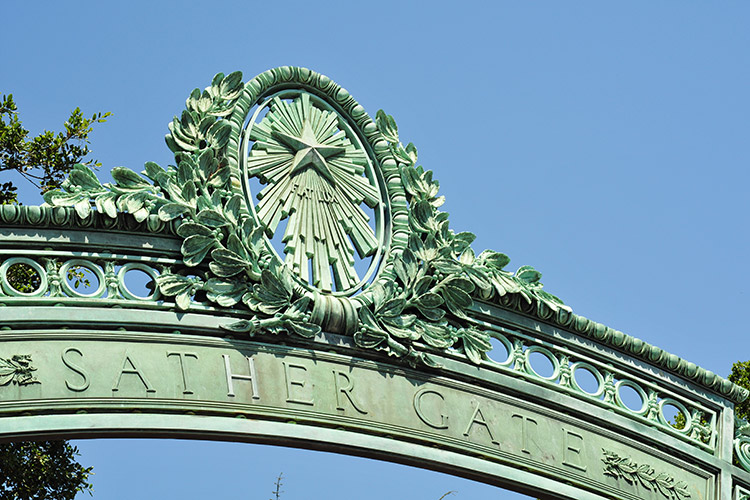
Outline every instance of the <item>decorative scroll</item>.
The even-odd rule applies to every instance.
[[[676,482],[674,478],[668,474],[663,472],[657,474],[655,470],[650,466],[646,464],[637,464],[627,457],[620,457],[618,454],[602,449],[604,456],[601,461],[604,462],[604,474],[619,479],[621,478],[630,484],[639,484],[648,490],[657,491],[670,500],[678,500],[691,497],[688,490],[688,486],[684,481]]]
[[[742,419],[735,417],[735,429],[734,450],[736,459],[745,470],[750,472],[750,423]]]
[[[0,358],[0,386],[6,386],[11,384],[21,386],[41,383],[34,378],[33,372],[37,370],[31,363],[31,355],[14,355],[10,358]]]

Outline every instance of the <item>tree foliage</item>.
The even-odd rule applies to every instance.
[[[89,119],[84,117],[79,107],[72,111],[70,117],[64,124],[65,131],[57,133],[48,131],[29,139],[29,131],[22,126],[12,94],[0,95],[0,174],[16,171],[43,192],[58,187],[72,167],[90,153],[88,137],[94,123],[104,122],[111,113],[96,113]],[[72,500],[79,491],[91,492],[92,486],[88,481],[93,467],[84,467],[76,461],[78,450],[66,441],[45,441],[0,444],[0,500]],[[22,264],[18,264],[9,269],[8,276],[11,286],[21,291],[34,291],[37,287],[39,277],[33,269]],[[0,204],[18,204],[17,188],[12,181],[0,182]],[[67,275],[77,280],[76,285],[86,286],[87,281],[79,269],[71,269]],[[87,163],[97,165],[97,161]]]
[[[29,138],[29,131],[22,126],[12,94],[0,95],[0,173],[7,171],[15,171],[36,186],[43,193],[51,189],[58,188],[74,164],[81,162],[90,152],[88,147],[90,134],[94,124],[104,122],[111,113],[94,113],[91,118],[85,118],[80,108],[74,108],[64,126],[64,131],[59,132],[45,131],[33,138]],[[0,182],[0,204],[18,203],[17,188],[12,181]],[[92,160],[86,164],[98,166],[98,162]]]
[[[728,378],[731,382],[750,390],[750,361],[739,361],[733,364],[731,372]],[[747,400],[741,403],[740,403],[735,406],[735,415],[738,417],[746,420],[750,420],[750,401]]]
[[[78,492],[85,491],[91,492],[92,485],[88,481],[93,467],[84,467],[75,460],[79,450],[65,441],[44,441],[0,444],[0,500],[72,500]]]

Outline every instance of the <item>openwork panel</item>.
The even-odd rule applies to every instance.
[[[133,302],[140,307],[147,303],[162,303],[163,297],[155,285],[157,277],[163,273],[179,267],[179,262],[172,259],[97,253],[76,253],[48,251],[38,251],[31,256],[7,251],[0,254],[0,302],[16,302],[23,299],[28,304],[31,299],[35,303],[51,302],[55,303],[76,301],[123,302]]]
[[[482,463],[577,483],[592,498],[714,498],[717,487],[726,498],[727,474],[746,474],[728,460],[732,439],[740,465],[750,469],[750,430],[744,421],[729,429],[733,405],[746,399],[748,391],[659,348],[573,313],[562,300],[542,289],[541,273],[527,264],[509,271],[510,257],[494,250],[474,251],[474,234],[453,230],[431,171],[419,166],[416,146],[402,143],[394,118],[380,110],[373,121],[345,89],[307,68],[278,67],[243,83],[241,73],[217,74],[208,87],[191,91],[181,115],[170,123],[166,143],[174,155],[174,166],[147,162],[141,174],[124,166],[112,169],[112,182],[102,183],[87,165],[75,165],[60,189],[45,193],[46,207],[0,208],[0,306],[18,306],[0,327],[23,350],[2,358],[7,372],[22,374],[4,384],[19,391],[0,393],[16,417],[32,402],[41,411],[63,391],[90,392],[108,410],[122,408],[120,380],[128,376],[140,409],[162,411],[152,394],[170,394],[172,409],[267,418],[274,422],[297,417],[322,430],[342,426],[364,434],[384,428],[411,443],[430,432],[429,444],[482,456]],[[266,367],[269,395],[290,397],[259,406],[255,396],[238,405],[232,383],[257,385],[253,353],[245,353],[242,376],[230,366],[233,345],[212,346],[218,336],[253,347],[288,345],[299,351],[256,357]],[[156,371],[180,365],[167,386],[152,385],[135,359],[138,344],[153,341],[139,356]],[[301,381],[320,366],[308,363],[304,349],[321,347],[347,359],[336,359],[305,386]],[[54,370],[79,377],[66,386],[35,382],[30,355],[38,353],[46,360],[58,359],[52,368],[39,368],[40,380],[61,380]],[[187,385],[189,367],[196,362],[210,398],[192,401]],[[372,410],[359,411],[352,394],[356,376],[358,387],[381,387],[382,392],[369,394]],[[329,388],[327,406],[315,407],[313,397],[295,398],[289,394],[301,388]],[[123,352],[116,364],[97,362],[98,341],[111,342]],[[80,361],[95,375],[122,365],[113,384],[103,378],[89,387]],[[81,328],[79,343],[69,345],[71,332],[43,331],[67,321]],[[186,339],[185,351],[163,350],[165,344],[182,342],[186,332],[200,334],[201,341]],[[543,430],[545,438],[531,460],[530,429]],[[536,334],[528,322],[551,324],[561,335]],[[411,407],[385,408],[398,390]],[[31,306],[82,306],[38,308],[50,319],[34,322]],[[342,396],[354,407],[344,419]],[[59,344],[36,345],[57,335]],[[87,307],[97,319],[82,317]]]
[[[493,339],[493,349],[487,353],[488,363],[496,370],[567,393],[581,400],[615,412],[626,417],[648,425],[679,439],[712,453],[716,451],[718,413],[699,402],[678,394],[659,383],[608,362],[604,362],[585,353],[575,351],[508,328],[484,325],[486,330]]]

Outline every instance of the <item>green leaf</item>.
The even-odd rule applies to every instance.
[[[442,288],[443,297],[444,297],[446,301],[455,305],[462,309],[466,309],[470,307],[473,302],[469,294],[462,289],[454,286],[447,285]]]
[[[436,348],[443,349],[453,345],[454,341],[450,328],[445,324],[437,324],[427,323],[423,321],[417,321],[416,327],[425,343]]]
[[[224,78],[224,73],[217,73],[213,78],[211,83],[212,87],[216,87],[218,88],[221,82]]]
[[[220,324],[219,326],[223,329],[239,333],[243,333],[248,332],[252,335],[256,329],[256,323],[251,320],[244,320],[244,319],[232,323],[226,324]]]
[[[221,213],[215,210],[201,210],[196,217],[196,221],[199,223],[212,228],[219,228],[228,224],[228,222]]]
[[[414,203],[411,211],[409,213],[409,218],[410,224],[414,230],[425,233],[432,231],[429,224],[433,214],[433,208],[428,201],[419,200]]]
[[[284,300],[288,301],[291,296],[291,290],[286,289],[284,282],[281,280],[267,269],[264,269],[261,274],[261,288],[276,300]],[[255,289],[258,289],[257,284]]]
[[[474,285],[469,279],[459,276],[454,276],[445,281],[446,286],[447,285],[458,288],[462,290],[468,294],[472,293],[475,289]]]
[[[76,212],[78,216],[82,219],[86,218],[91,212],[91,205],[90,201],[87,196],[75,203],[74,207]]]
[[[175,302],[178,309],[182,310],[186,310],[189,308],[192,297],[191,291],[187,291],[177,294],[175,298]]]
[[[418,197],[421,192],[421,180],[415,169],[410,167],[406,167],[402,169],[401,174],[402,181],[404,185],[405,190],[410,194]]]
[[[44,194],[44,199],[47,204],[54,206],[69,206],[74,205],[82,200],[88,200],[89,198],[88,194],[84,193],[69,193],[59,190],[52,190]]]
[[[152,187],[149,183],[135,172],[125,167],[114,167],[111,172],[112,177],[116,181],[118,186],[127,189],[135,189],[147,187]]]
[[[434,282],[434,278],[431,276],[424,276],[418,280],[414,287],[412,291],[413,295],[418,296],[422,295],[428,292]]]
[[[183,238],[187,238],[194,235],[199,235],[207,237],[213,237],[213,231],[205,226],[191,222],[183,222],[177,229],[177,234]]]
[[[159,208],[158,212],[158,216],[160,220],[165,221],[170,221],[184,214],[188,211],[188,208],[180,204],[176,203],[167,203]]]
[[[305,314],[310,310],[310,304],[312,301],[311,297],[302,296],[295,301],[286,312],[285,316],[289,318],[297,318],[301,317]]]
[[[209,92],[204,90],[199,99],[197,100],[196,105],[197,110],[201,113],[205,113],[209,111],[213,103],[213,100]]]
[[[239,302],[248,287],[244,283],[237,281],[228,281],[215,278],[211,278],[204,284],[203,288],[207,293],[207,298],[223,307],[230,307]]]
[[[183,185],[191,181],[195,182],[194,167],[194,163],[186,159],[179,162],[177,173],[177,181],[179,185]]]
[[[451,259],[446,259],[437,259],[432,263],[436,270],[441,273],[448,275],[452,275],[461,273],[463,269],[459,263]]]
[[[443,319],[446,313],[443,309],[435,308],[430,308],[418,307],[421,314],[427,319],[431,321],[439,321]]]
[[[142,207],[140,208],[134,212],[132,214],[134,218],[137,222],[141,222],[145,220],[150,214],[150,212],[146,207]]]
[[[474,251],[468,246],[461,254],[459,259],[460,263],[466,266],[470,266],[474,263],[475,257]]]
[[[236,194],[227,202],[224,208],[224,214],[229,222],[236,226],[239,221],[240,211],[242,204],[242,195]]]
[[[221,149],[226,146],[227,143],[232,130],[232,128],[229,122],[225,120],[218,120],[209,128],[207,135],[207,139],[210,145],[215,149]]]
[[[250,264],[238,254],[228,249],[222,248],[218,248],[212,251],[212,258],[221,264],[244,267],[245,266]]]
[[[400,255],[395,258],[394,263],[394,270],[404,286],[409,286],[416,275],[417,271],[417,264],[416,259],[412,251],[407,247]]]
[[[376,126],[386,139],[388,141],[394,144],[398,144],[398,130],[395,121],[392,116],[388,115],[381,109],[376,114]]]
[[[315,324],[307,322],[291,320],[287,320],[285,323],[286,326],[296,334],[306,338],[311,338],[320,333],[321,331],[321,327]]]
[[[116,193],[108,192],[107,193],[100,195],[95,198],[95,203],[98,211],[104,213],[111,218],[117,218],[117,210],[115,201],[117,197]]]
[[[228,236],[227,242],[227,249],[230,250],[236,254],[242,259],[246,260],[250,257],[245,246],[240,239],[236,234],[233,233]]]
[[[542,274],[531,266],[521,266],[516,272],[515,276],[521,280],[527,283],[531,284],[539,282],[542,276]]]
[[[225,77],[221,81],[219,85],[219,95],[224,99],[231,100],[237,98],[244,87],[242,83],[242,74],[239,70],[235,72],[231,73]]]
[[[207,183],[212,186],[219,188],[224,187],[230,178],[231,170],[228,165],[225,165],[220,168],[214,171],[209,177]]]
[[[470,232],[460,232],[454,236],[455,240],[457,240],[465,243],[469,245],[476,239],[476,235]]]
[[[387,333],[381,330],[373,330],[367,329],[357,331],[354,335],[354,342],[360,347],[367,349],[373,349],[387,343],[388,335]]]
[[[246,287],[243,283],[236,280],[229,281],[215,278],[211,278],[203,285],[203,289],[210,293],[220,295],[233,294],[239,292],[240,290],[243,294]]]
[[[161,293],[166,296],[172,296],[186,291],[190,291],[194,284],[194,280],[188,277],[174,274],[162,274],[156,278],[157,285]]]
[[[184,184],[181,190],[181,196],[185,202],[189,206],[195,206],[196,204],[197,192],[195,182],[189,181]]]
[[[476,364],[480,364],[483,358],[483,354],[491,350],[492,346],[490,342],[490,338],[488,334],[478,329],[472,327],[472,328],[459,329],[458,334],[462,340],[465,353],[469,360]]]
[[[420,296],[415,300],[415,304],[420,308],[425,308],[429,309],[436,308],[442,305],[444,301],[442,297],[435,293],[427,293]]]
[[[132,214],[141,209],[150,195],[146,192],[140,191],[136,191],[122,196],[117,200],[117,204],[122,211],[126,211]]]
[[[384,316],[396,316],[400,315],[404,308],[406,303],[404,299],[399,297],[389,300],[384,303],[382,307],[378,312],[379,315]]]
[[[209,264],[211,271],[218,276],[223,277],[230,277],[240,273],[252,265],[243,259],[236,253],[224,248],[218,248],[213,250],[211,255],[214,261]]]
[[[69,175],[69,178],[71,182],[87,191],[93,191],[103,189],[101,184],[92,170],[86,166],[81,164],[76,164],[71,171]]]
[[[207,179],[211,172],[218,166],[218,162],[215,158],[213,149],[208,148],[202,152],[199,158],[199,167],[201,172],[204,179]]]
[[[181,249],[183,255],[183,259],[186,265],[191,266],[196,266],[201,262],[216,243],[215,238],[198,235],[192,235],[184,240]]]
[[[488,273],[482,268],[468,268],[464,270],[468,276],[473,284],[482,291],[487,292],[492,289],[492,282],[490,277]]]
[[[404,163],[408,165],[413,165],[412,158],[404,148],[399,145],[392,149],[397,159]]]
[[[361,307],[359,310],[359,318],[362,324],[368,327],[373,328],[377,328],[379,327],[376,319],[371,310],[367,307]]]
[[[490,250],[485,250],[480,254],[478,258],[480,262],[489,267],[497,270],[501,270],[510,262],[510,258],[505,254],[498,252]]]
[[[412,142],[408,143],[405,149],[407,153],[411,159],[411,165],[416,164],[418,158],[417,149],[414,144]]]
[[[386,331],[391,335],[398,338],[403,339],[417,340],[419,336],[418,332],[412,329],[408,329],[402,328],[388,321],[383,320],[383,325]],[[391,319],[396,319],[394,318],[388,318]]]

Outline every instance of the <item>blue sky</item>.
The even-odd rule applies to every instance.
[[[509,254],[512,266],[533,265],[543,273],[545,286],[581,314],[648,341],[725,376],[735,360],[750,358],[750,337],[746,328],[748,265],[750,66],[750,3],[561,1],[367,2],[103,2],[45,3],[11,1],[3,3],[1,93],[13,92],[25,125],[33,130],[59,129],[72,108],[79,105],[85,112],[110,111],[115,115],[93,133],[92,147],[104,173],[118,164],[139,170],[146,160],[168,165],[172,158],[163,141],[167,123],[184,109],[184,99],[194,87],[206,87],[215,73],[242,70],[246,80],[275,65],[302,65],[325,74],[350,91],[372,116],[381,107],[397,119],[403,141],[417,145],[421,163],[439,178],[453,229],[476,232],[475,250],[489,248]],[[122,440],[79,442],[84,463],[95,465],[95,498],[269,498],[276,474],[285,472],[284,499],[397,498],[435,500],[448,490],[458,490],[457,499],[521,498],[459,479],[383,463],[276,448],[217,443]],[[30,188],[21,193],[26,204],[39,203]]]

